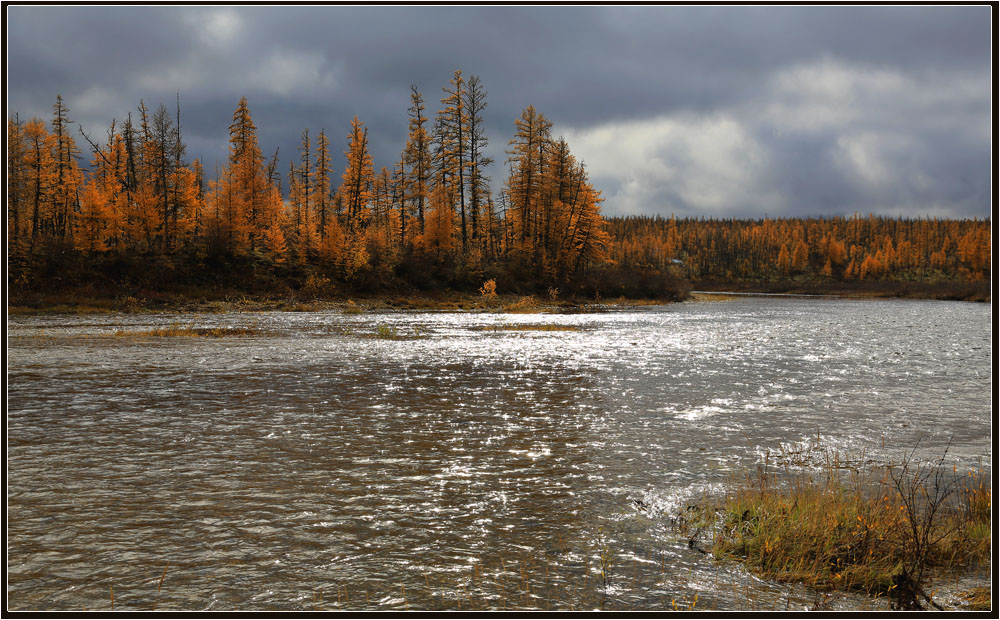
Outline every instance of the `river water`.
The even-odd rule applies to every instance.
[[[918,456],[946,457],[958,466],[992,470],[992,305],[945,302],[746,298],[577,314],[401,313],[242,313],[9,317],[7,329],[7,596],[10,609],[231,610],[548,608],[555,609],[801,609],[817,602],[809,589],[762,581],[689,547],[670,523],[688,504],[721,491],[767,455],[796,453],[807,468],[810,456],[843,450],[889,461],[915,448]],[[164,327],[247,328],[250,333],[220,337],[150,337],[141,332]],[[879,602],[844,594],[833,607],[877,610]]]

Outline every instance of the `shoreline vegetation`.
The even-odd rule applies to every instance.
[[[977,469],[962,471],[946,463],[947,450],[936,462],[914,459],[914,450],[895,463],[881,463],[862,454],[853,456],[812,446],[808,449],[767,452],[755,469],[745,467],[741,480],[734,480],[721,495],[707,497],[670,518],[675,531],[688,539],[689,546],[724,562],[735,561],[763,579],[807,585],[819,592],[860,592],[876,600],[884,599],[892,610],[943,609],[930,586],[988,568],[992,555],[992,490],[990,473]],[[990,610],[993,604],[989,586],[976,586],[955,594],[966,610]],[[820,600],[814,609],[824,608]]]
[[[564,295],[552,288],[543,294],[503,293],[488,301],[481,292],[446,289],[434,291],[408,290],[372,293],[335,290],[317,291],[304,286],[296,290],[293,283],[285,282],[273,292],[262,291],[257,287],[213,287],[179,286],[162,290],[134,287],[120,289],[86,284],[45,286],[43,290],[8,290],[7,315],[169,312],[232,312],[277,311],[303,312],[322,311],[366,312],[399,310],[544,312],[597,311],[604,309],[643,306],[691,301],[700,302],[729,300],[746,295],[796,295],[867,299],[914,299],[991,302],[991,290],[987,282],[919,283],[909,282],[827,283],[803,281],[756,283],[729,281],[681,282],[679,288],[663,295],[638,296],[634,295],[600,296]]]

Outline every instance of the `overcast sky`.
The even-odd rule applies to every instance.
[[[355,114],[368,126],[376,168],[393,166],[405,142],[409,85],[418,85],[432,117],[455,68],[480,77],[488,93],[485,117],[495,163],[490,171],[496,192],[505,176],[504,152],[516,119],[529,103],[551,120],[605,197],[604,213],[721,217],[875,214],[914,216],[985,217],[990,214],[992,128],[991,6],[606,6],[495,7],[402,6],[7,6],[7,114],[50,119],[56,94],[62,94],[71,116],[91,137],[102,138],[111,118],[122,119],[143,99],[151,110],[163,102],[172,112],[178,90],[188,158],[201,157],[209,169],[226,158],[227,127],[240,96],[246,96],[266,155],[280,147],[281,171],[286,172],[303,129],[326,130],[337,153],[344,151],[350,120]],[[338,156],[335,173],[340,177],[344,159]]]

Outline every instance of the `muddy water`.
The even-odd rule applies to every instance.
[[[944,302],[742,298],[592,314],[316,313],[14,317],[8,320],[7,447],[8,605],[13,609],[318,609],[595,608],[800,609],[815,603],[816,593],[758,580],[731,566],[713,562],[670,529],[670,519],[707,492],[717,492],[765,454],[861,450],[874,459],[891,459],[913,448],[933,459],[950,443],[949,462],[991,469],[992,306]],[[252,334],[220,337],[147,337],[141,332],[171,326],[251,328]],[[877,609],[878,602],[841,596],[830,606]]]

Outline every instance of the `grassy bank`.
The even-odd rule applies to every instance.
[[[940,461],[925,464],[909,458],[894,466],[842,460],[833,454],[821,474],[778,475],[768,471],[766,462],[723,498],[703,504],[679,521],[694,545],[702,532],[711,532],[710,551],[715,557],[739,561],[755,574],[768,579],[802,583],[821,590],[851,590],[889,599],[890,608],[908,610],[938,608],[927,588],[928,579],[988,566],[992,551],[991,520],[992,497],[989,476],[977,471],[960,472]],[[989,607],[989,590],[970,593],[970,608]]]

